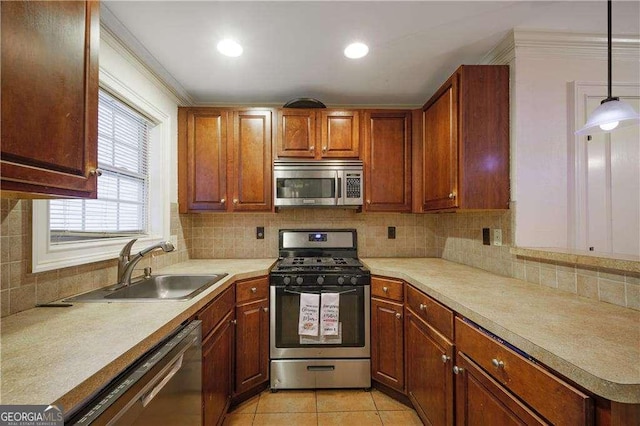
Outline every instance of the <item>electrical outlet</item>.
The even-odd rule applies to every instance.
[[[178,249],[178,240],[177,235],[170,235],[170,239],[169,240],[172,244],[173,245],[175,250],[177,251]]]
[[[502,230],[500,229],[494,229],[493,232],[493,245],[496,246],[502,246]]]
[[[256,227],[256,239],[264,239],[264,227]]]
[[[393,226],[389,226],[388,229],[388,239],[396,239],[396,227]]]
[[[483,245],[490,245],[490,229],[488,228],[482,228],[482,235]]]

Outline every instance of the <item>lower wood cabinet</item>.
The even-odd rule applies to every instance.
[[[529,425],[546,424],[543,420],[477,365],[462,353],[458,353],[456,360],[456,425]]]
[[[399,391],[404,392],[404,336],[403,305],[401,304],[375,298],[371,299],[371,335],[372,348],[371,353],[372,379]]]
[[[237,283],[237,298],[240,303],[236,307],[235,378],[234,395],[239,395],[252,389],[268,381],[269,377],[269,301],[265,296],[268,291],[268,279],[265,277],[257,279],[249,280]]]
[[[232,367],[234,343],[233,311],[229,311],[217,327],[203,343],[203,403],[204,425],[216,425],[221,423],[229,405],[232,388]]]
[[[407,383],[406,382],[407,393],[418,414],[425,424],[440,425],[452,425],[454,418],[454,403],[452,362],[453,354],[453,344],[407,307],[405,311],[405,324]]]

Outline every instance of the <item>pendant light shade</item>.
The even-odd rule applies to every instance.
[[[612,96],[612,35],[611,0],[608,0],[607,9],[608,7],[608,97],[601,102],[601,105],[592,112],[583,128],[575,132],[577,136],[602,132],[609,132],[617,128],[624,127],[640,123],[640,115],[634,110],[632,106]]]

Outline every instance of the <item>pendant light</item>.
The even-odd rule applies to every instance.
[[[640,122],[640,115],[636,113],[632,106],[612,96],[612,19],[611,15],[612,1],[608,0],[608,94],[607,98],[601,101],[601,105],[594,110],[589,117],[584,127],[576,132],[576,135],[581,135],[612,131],[616,128],[623,127],[636,124]]]

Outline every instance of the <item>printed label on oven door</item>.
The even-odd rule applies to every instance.
[[[310,336],[300,335],[300,344],[314,345],[321,344],[342,344],[342,325],[341,321],[338,325],[338,335]]]

